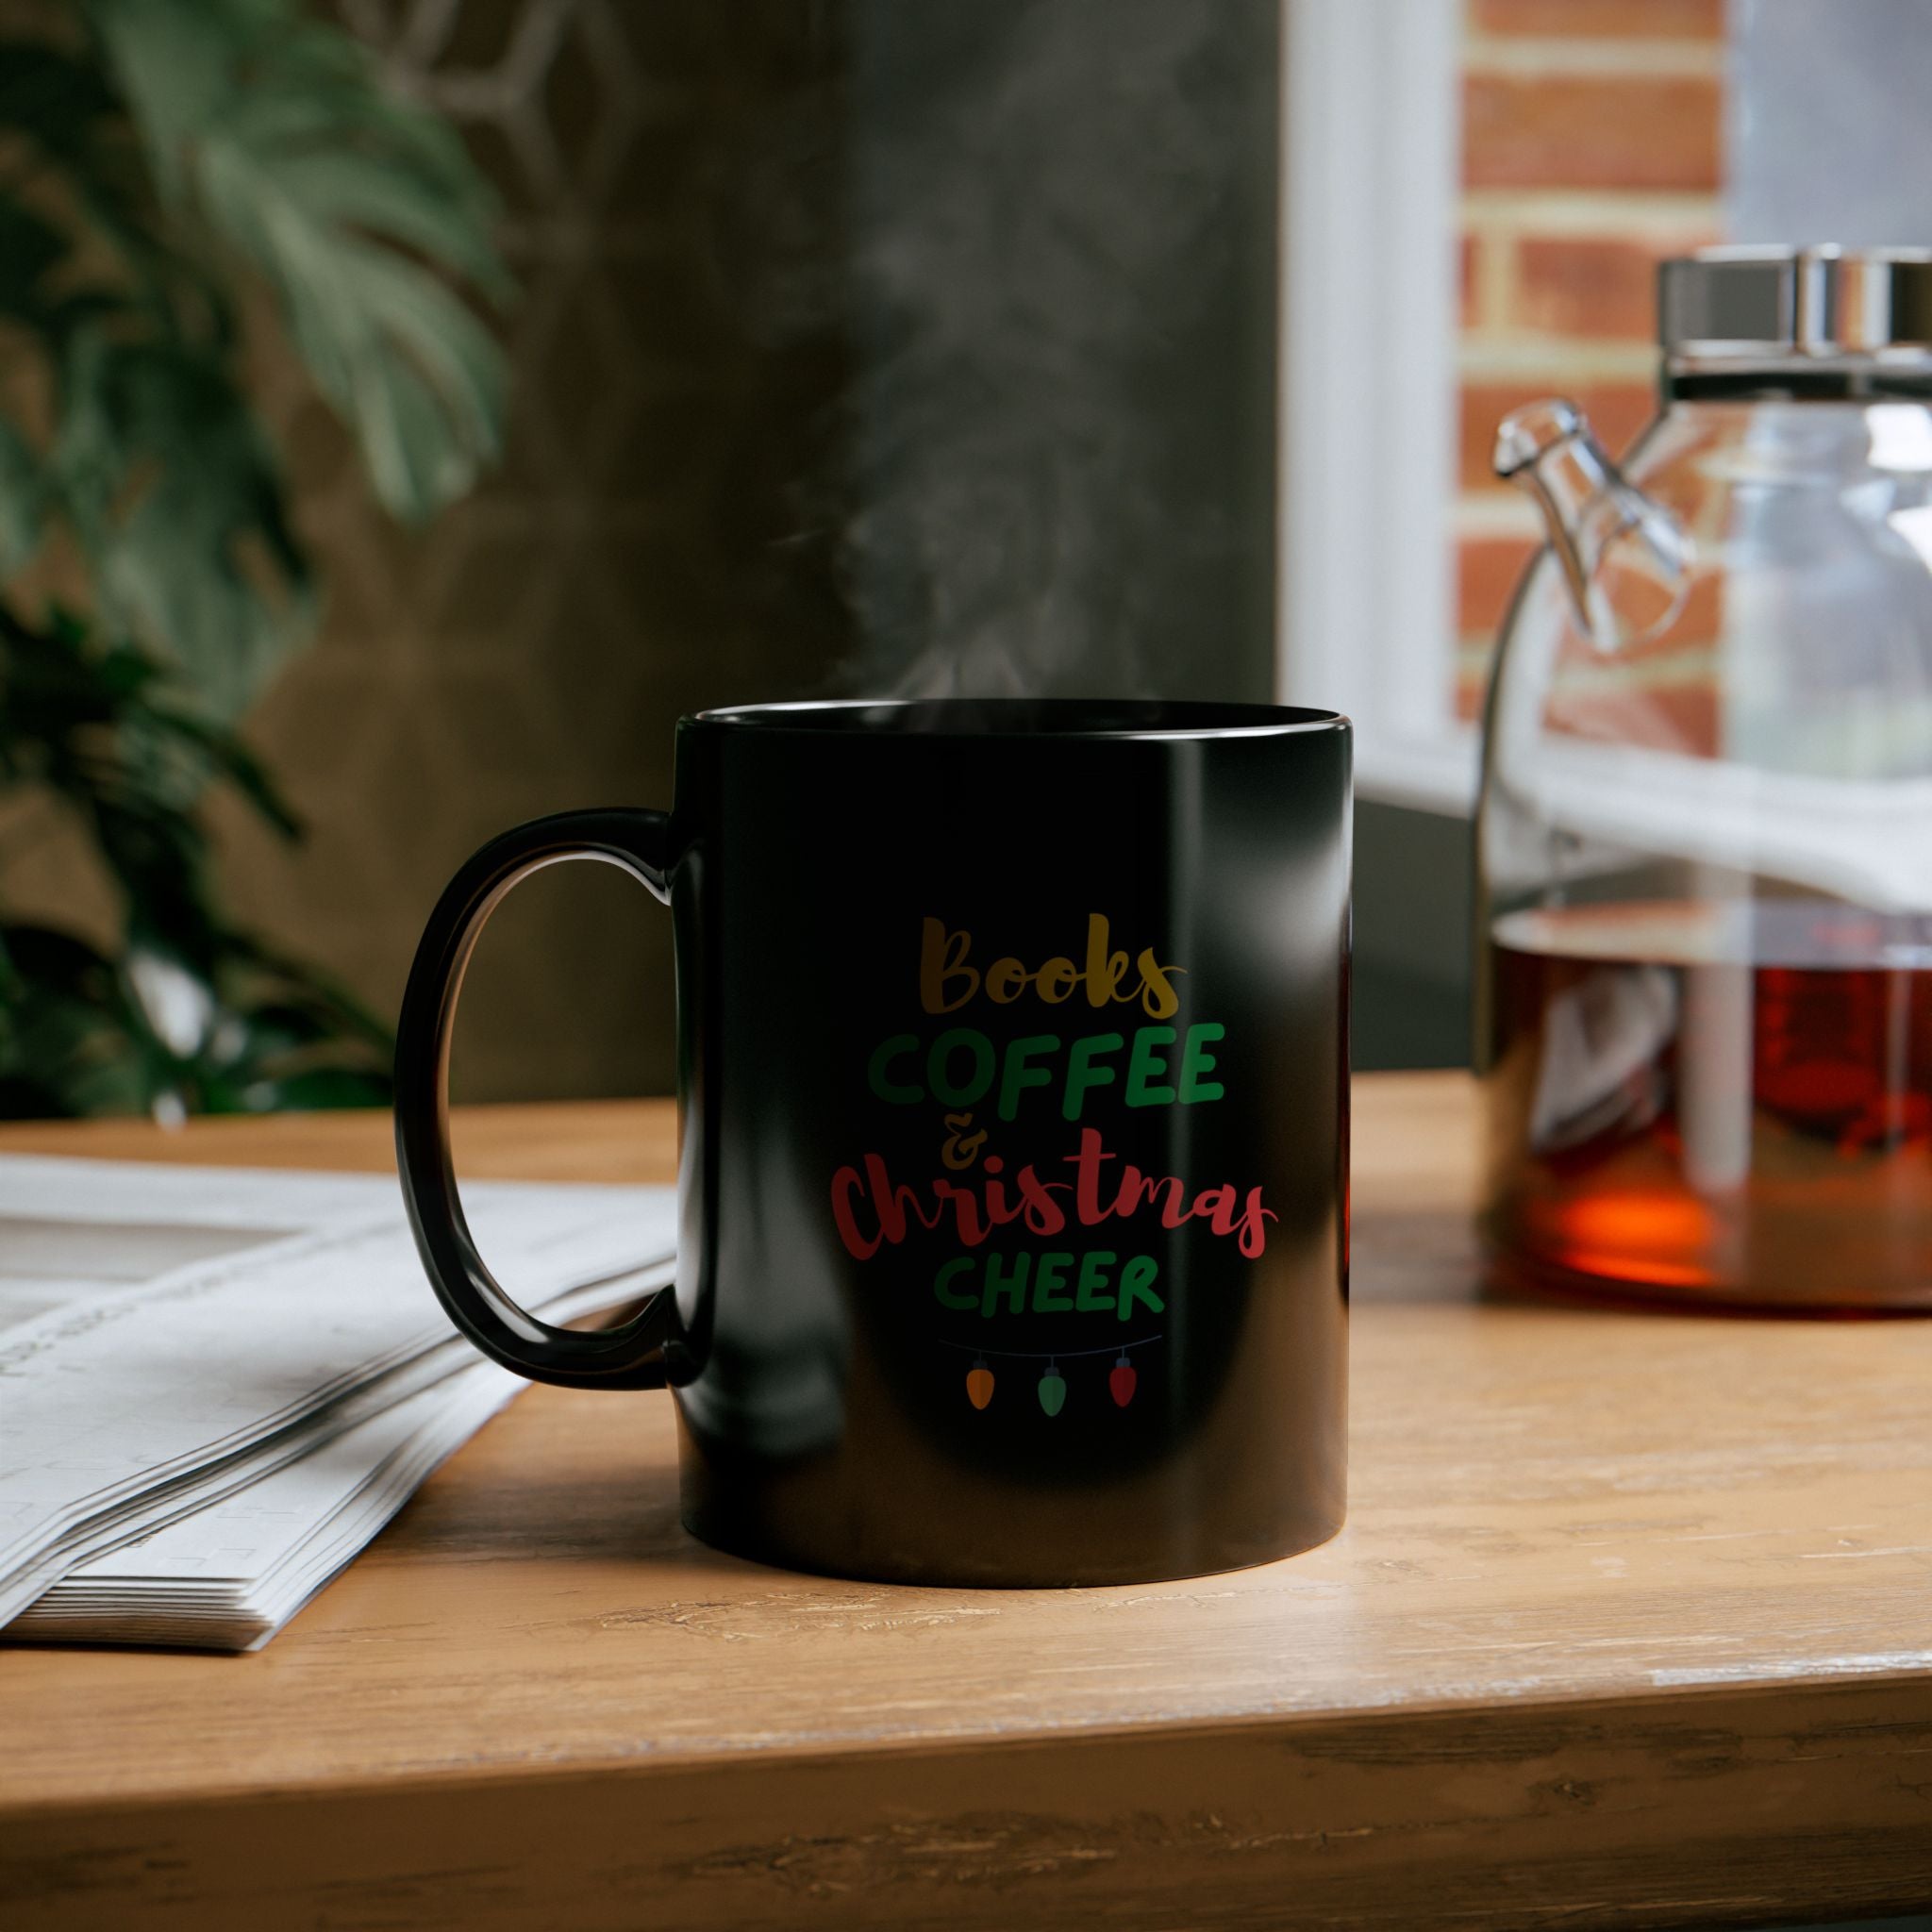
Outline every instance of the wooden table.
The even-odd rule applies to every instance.
[[[678,1529],[669,1398],[529,1392],[455,1459],[365,1557],[258,1657],[0,1652],[0,1924],[7,1926],[613,1928],[1097,1924],[1124,1927],[1684,1925],[1909,1909],[1932,1901],[1932,1324],[1714,1321],[1480,1304],[1467,1219],[1474,1112],[1460,1078],[1399,1076],[1358,1083],[1352,1521],[1328,1548],[1249,1574],[1144,1588],[1003,1594],[857,1586],[768,1571],[704,1550]],[[480,1111],[461,1124],[465,1171],[481,1175],[668,1177],[673,1128],[662,1106]],[[6,1131],[0,1145],[206,1160],[385,1166],[385,1124],[345,1117],[201,1126],[173,1137],[125,1124]]]

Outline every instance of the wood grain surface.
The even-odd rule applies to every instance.
[[[258,1657],[0,1651],[0,1924],[7,1926],[1027,1926],[1091,1917],[1118,1926],[1684,1926],[1909,1910],[1932,1898],[1932,1324],[1739,1321],[1507,1305],[1481,1300],[1469,1219],[1474,1109],[1457,1076],[1382,1076],[1357,1082],[1350,1525],[1333,1544],[1283,1564],[1194,1582],[1074,1592],[903,1590],[791,1575],[712,1554],[679,1530],[669,1399],[531,1391],[444,1469],[374,1548]],[[667,1107],[478,1109],[461,1120],[459,1165],[475,1175],[668,1177],[675,1132]],[[0,1130],[0,1147],[379,1169],[387,1124],[340,1117],[158,1130],[123,1125]]]

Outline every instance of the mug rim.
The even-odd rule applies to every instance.
[[[876,699],[856,698],[791,701],[715,708],[681,718],[680,728],[708,727],[739,732],[783,732],[831,737],[1185,741],[1312,735],[1353,728],[1345,713],[1314,708],[1208,700],[964,697]]]

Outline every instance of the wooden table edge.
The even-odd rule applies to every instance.
[[[399,1894],[424,1905],[422,1923],[467,1929],[556,1925],[566,1896],[594,1906],[572,1924],[713,1928],[1058,1924],[1091,1913],[1122,1926],[1548,1926],[1771,1922],[1812,1907],[1840,1917],[1908,1911],[1932,1900],[1932,1839],[1918,1781],[1845,1774],[1857,1758],[1932,1756],[1932,1679],[1890,1673],[1788,1687],[1669,1689],[1654,1700],[1589,1699],[1122,1726],[738,1754],[681,1753],[589,1764],[485,1767],[430,1777],[32,1808],[0,1814],[0,1891],[13,1929],[144,1923],[158,1897],[204,1927],[393,1923]],[[1655,1837],[1660,1807],[1674,1821],[1666,1848]]]
[[[1291,1750],[1304,1734],[1362,1732],[1390,1737],[1408,1724],[1425,1728],[1501,1723],[1612,1735],[1619,1727],[1677,1723],[1743,1703],[1772,1707],[1853,1694],[1892,1699],[1900,1709],[1919,1701],[1932,1727],[1932,1673],[1904,1669],[1820,1673],[1766,1683],[1724,1679],[1659,1686],[1643,1696],[1592,1692],[1525,1693],[1506,1703],[1468,1698],[1421,1699],[1400,1705],[1329,1705],[1274,1711],[960,1731],[938,1737],[791,1737],[748,1747],[675,1744],[608,1755],[494,1760],[468,1765],[390,1766],[375,1774],[325,1774],[265,1783],[256,1778],[21,1800],[0,1797],[0,1828],[11,1822],[114,1809],[224,1806],[273,1796],[292,1802],[373,1796],[392,1802],[417,1794],[654,1778],[746,1769],[811,1768],[850,1761],[913,1760],[934,1764],[966,1761],[992,1753],[1170,1743],[1186,1752],[1205,1742],[1274,1743]]]

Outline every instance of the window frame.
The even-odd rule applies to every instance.
[[[1474,808],[1479,734],[1455,714],[1455,554],[1452,524],[1457,446],[1461,58],[1461,0],[1283,0],[1276,691],[1282,701],[1342,709],[1354,720],[1357,792],[1371,799],[1461,816]]]

